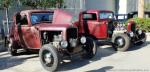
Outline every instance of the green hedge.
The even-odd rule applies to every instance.
[[[138,27],[143,30],[146,30],[146,32],[150,32],[150,18],[133,18],[135,22],[136,22]],[[129,19],[126,23],[127,25],[127,22],[131,21]]]

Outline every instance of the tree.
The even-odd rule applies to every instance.
[[[144,0],[138,0],[138,16],[139,18],[143,18],[144,16]]]
[[[63,4],[64,0],[22,0],[22,4],[26,6],[32,7],[32,8],[36,9],[40,7],[41,8],[45,8],[43,9],[48,8],[62,8],[63,6]]]
[[[7,23],[6,27],[7,25],[7,35],[9,32],[9,23],[8,25],[9,21],[8,10],[13,4],[14,0],[0,0],[0,8],[1,10],[5,10],[5,15]]]

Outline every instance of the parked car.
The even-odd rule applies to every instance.
[[[125,23],[128,19],[128,14],[115,14],[115,18],[117,19],[114,19],[118,22],[125,24]]]
[[[74,24],[78,27],[79,31],[79,35],[83,36],[87,36],[92,38],[98,41],[98,44],[102,45],[103,42],[105,46],[107,44],[114,46],[113,47],[114,49],[120,51],[125,51],[129,48],[131,43],[142,42],[140,41],[145,42],[145,40],[146,36],[144,31],[143,30],[135,29],[137,27],[133,27],[136,25],[134,24],[130,22],[129,22],[127,27],[126,27],[121,24],[117,24],[119,23],[115,21],[117,20],[115,20],[113,11],[105,10],[88,10],[81,12],[79,16],[79,20]],[[136,30],[136,32],[133,31]]]
[[[136,11],[132,11],[134,12],[130,12],[126,14],[115,14],[116,21],[123,22],[125,23],[126,21],[132,18],[134,18],[138,17],[138,12]],[[144,11],[144,18],[150,18],[150,11]]]
[[[127,19],[138,17],[138,12],[136,11],[132,12],[131,12],[127,14]],[[146,18],[150,18],[150,11],[144,11],[144,17]]]
[[[69,14],[64,11],[60,10],[51,11],[47,10],[27,10],[19,12],[14,16],[14,23],[10,31],[11,31],[9,38],[9,46],[8,50],[12,56],[17,55],[18,53],[18,49],[24,49],[28,51],[29,50],[33,51],[40,50],[39,53],[40,62],[45,69],[49,71],[55,71],[62,60],[66,58],[69,58],[75,55],[81,55],[82,58],[89,59],[93,57],[96,53],[97,48],[96,45],[95,41],[91,38],[86,36],[78,36],[78,28],[72,25],[70,21],[72,17],[73,16]]]

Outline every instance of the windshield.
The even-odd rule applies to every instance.
[[[100,19],[112,19],[113,17],[113,13],[111,12],[100,12],[99,15]]]
[[[44,13],[32,13],[31,16],[31,23],[34,25],[42,22],[46,22],[51,23],[53,18],[53,13],[51,12],[48,13],[48,12]]]

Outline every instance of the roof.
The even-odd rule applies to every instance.
[[[114,11],[108,10],[103,10],[93,9],[89,9],[91,10],[87,10],[83,12],[112,12]]]
[[[26,13],[37,12],[54,12],[51,10],[24,10],[20,12],[22,13]]]

